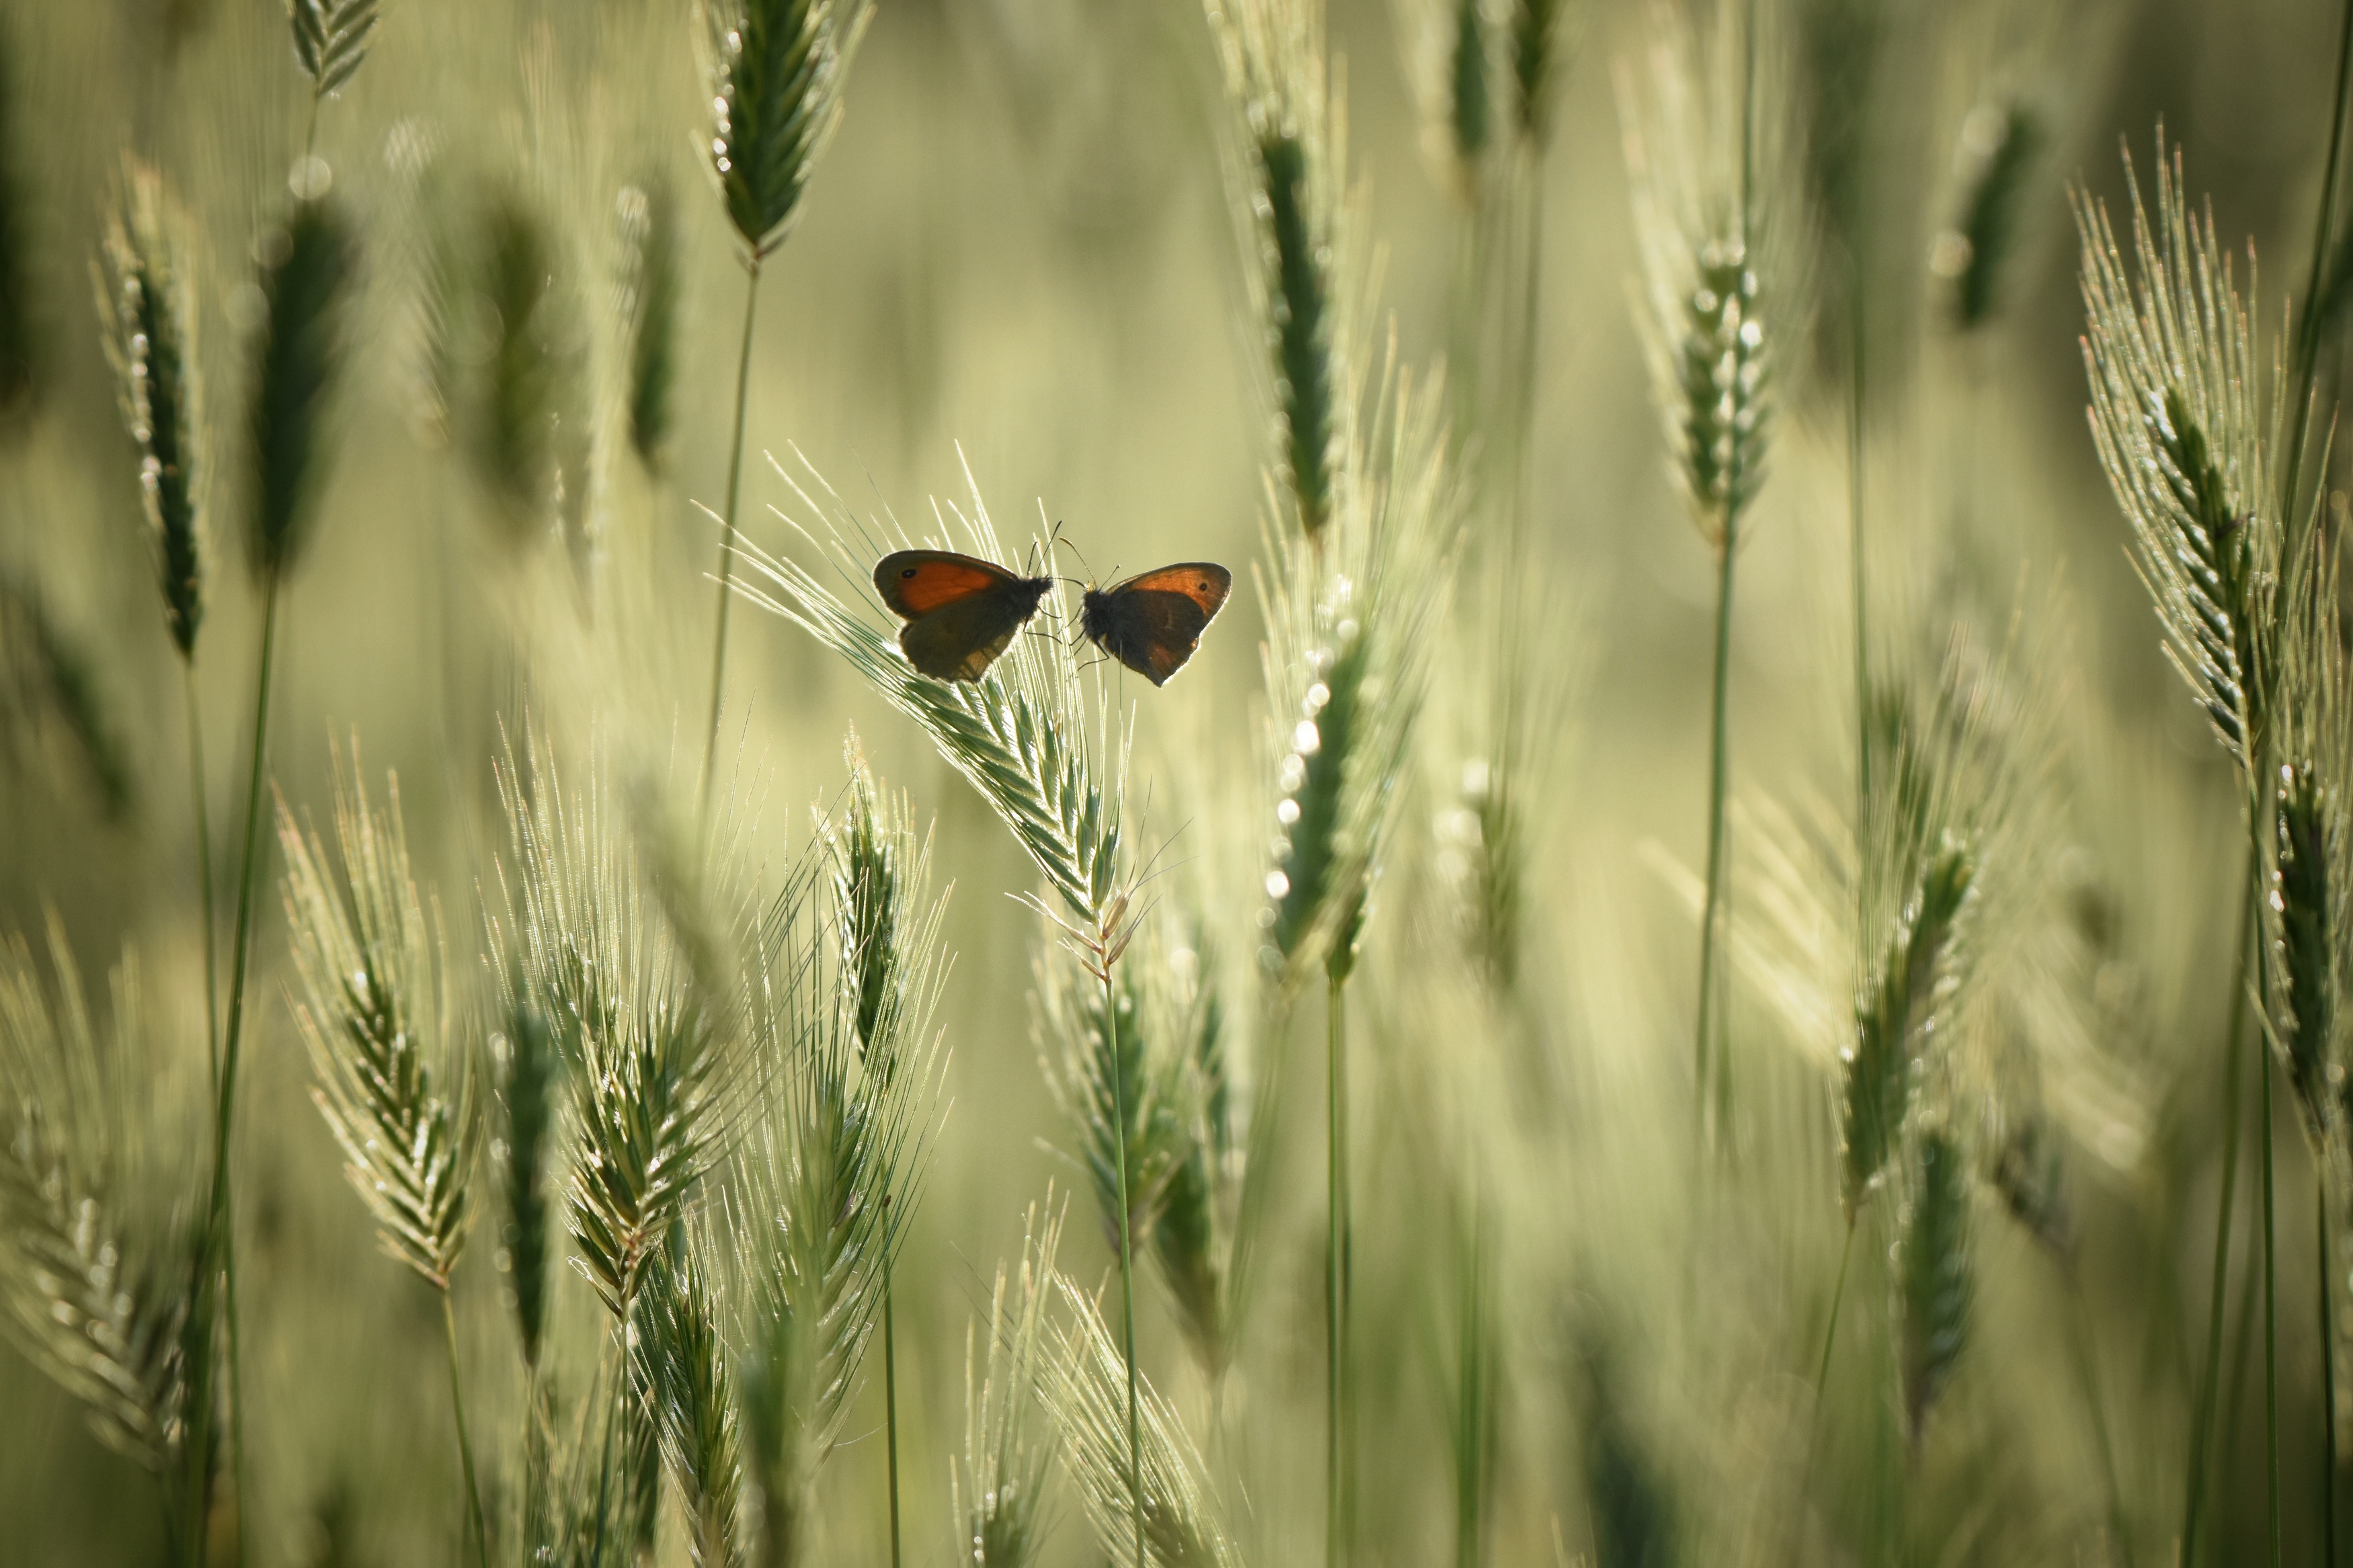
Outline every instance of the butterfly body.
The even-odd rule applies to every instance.
[[[1205,628],[1221,608],[1231,588],[1231,574],[1224,567],[1210,563],[1181,563],[1128,579],[1107,589],[1088,588],[1082,599],[1081,631],[1108,655],[1158,686],[1164,685],[1191,657]]]
[[[946,681],[978,681],[1036,610],[1052,586],[1050,577],[1026,577],[977,557],[944,551],[912,550],[887,554],[874,568],[874,585],[888,607],[906,621],[898,639],[903,654],[920,673]]]

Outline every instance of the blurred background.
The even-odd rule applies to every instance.
[[[289,602],[272,772],[287,802],[324,820],[333,744],[397,775],[420,872],[466,933],[494,834],[490,761],[522,638],[547,702],[691,773],[698,750],[744,272],[700,158],[708,100],[686,0],[394,0],[366,67],[315,132],[366,242],[362,319],[316,537]],[[2183,1346],[2201,1321],[2219,1134],[2211,1074],[2228,992],[2233,776],[2166,665],[2087,432],[2070,188],[2115,207],[2125,199],[2124,145],[2146,179],[2160,122],[2225,243],[2261,259],[2258,318],[2274,327],[2299,279],[2321,182],[2337,16],[2315,0],[1931,5],[1824,0],[1783,17],[1788,58],[1803,60],[1816,12],[1871,11],[1882,397],[1871,410],[1868,509],[1893,599],[2021,591],[2063,624],[2059,756],[2064,857],[2103,955],[2086,984],[2130,1111],[2070,1153],[2085,1307],[2145,1562],[2164,1561],[2178,1502]],[[859,511],[934,532],[932,498],[965,500],[967,470],[1008,539],[1060,525],[1097,576],[1206,557],[1236,569],[1238,585],[1186,676],[1137,710],[1136,787],[1225,879],[1248,888],[1256,831],[1224,832],[1219,770],[1253,767],[1262,725],[1255,555],[1269,397],[1224,162],[1219,62],[1190,0],[883,0],[847,87],[845,118],[788,243],[766,264],[750,372],[744,533],[765,547],[807,553],[772,507],[798,451]],[[1546,623],[1525,657],[1570,671],[1529,865],[1531,990],[1573,1110],[1511,1221],[1534,1261],[1505,1266],[1510,1387],[1494,1556],[1503,1562],[1777,1561],[1767,1532],[1710,1525],[1649,1556],[1612,1550],[1596,1389],[1612,1376],[1672,1508],[1738,1511],[1759,1475],[1790,1462],[1789,1383],[1804,1376],[1838,1251],[1835,1194],[1801,1173],[1785,1253],[1727,1268],[1694,1302],[1680,1215],[1694,920],[1672,870],[1703,855],[1713,556],[1677,497],[1654,414],[1634,313],[1638,258],[1614,74],[1644,47],[1643,9],[1610,2],[1572,6],[1548,153],[1529,512]],[[155,164],[201,235],[201,321],[223,458],[216,497],[216,588],[200,660],[216,851],[241,796],[256,609],[233,518],[254,240],[285,189],[309,112],[280,0],[0,0],[0,178],[9,314],[29,324],[0,446],[0,563],[15,598],[0,754],[0,921],[36,933],[54,909],[89,973],[142,952],[151,1014],[164,1036],[200,1049],[201,1016],[177,676],[161,616],[90,275],[111,183],[127,147]],[[851,726],[882,777],[934,820],[937,875],[955,885],[944,1010],[951,1102],[897,1298],[911,1556],[949,1550],[945,1458],[962,1424],[965,1326],[1024,1207],[1072,1167],[1034,1040],[1032,872],[1008,836],[908,722],[775,616],[737,605],[725,742],[780,856],[840,788]],[[457,1538],[430,1295],[375,1253],[305,1100],[306,1068],[282,1000],[280,916],[262,901],[242,1246],[248,1248],[254,1562],[448,1561]],[[683,226],[675,431],[658,470],[621,449],[602,462],[571,536],[517,546],[433,410],[417,310],[434,238],[482,192],[510,192],[544,215],[582,300],[584,395],[607,412],[617,396],[610,297],[624,186],[669,191]],[[1793,331],[1780,372],[1771,476],[1748,526],[1732,671],[1736,793],[1799,801],[1849,777],[1845,413]],[[2103,1562],[2105,1501],[2059,1339],[2074,1321],[2068,1293],[2016,1237],[1990,1231],[1975,1352],[1938,1448],[1876,1459],[1830,1441],[1826,1469],[1915,1464],[1941,1502],[1902,1561]],[[1368,1556],[1425,1561],[1445,1550],[1443,1354],[1413,1279],[1411,1098],[1451,1053],[1478,1047],[1443,1003],[1368,984]],[[1350,163],[1384,259],[1377,303],[1403,360],[1426,365],[1449,348],[1463,212],[1415,91],[1419,12],[1388,0],[1330,0],[1334,55],[1345,63]],[[87,1435],[75,1405],[16,1356],[0,1356],[0,1558],[67,1563],[154,1559],[158,1538],[136,1472]],[[1964,128],[1987,103],[2028,104],[2042,133],[1997,315],[1962,333],[1953,327],[1936,237],[1956,223],[1968,178]],[[1265,1367],[1231,1420],[1304,1421],[1317,1361],[1319,1240],[1266,1261]],[[871,1387],[824,1484],[828,1541],[877,1562],[881,1484]],[[2317,1347],[2303,1316],[2282,1343],[2295,1545],[2309,1510]],[[1229,1479],[1233,1511],[1259,1520],[1277,1563],[1314,1515],[1306,1460]],[[2251,1395],[2226,1430],[2220,1505],[2231,1540],[2261,1538],[2260,1439]],[[1803,1063],[1780,1014],[1746,992],[1733,1026],[1757,1059]],[[456,1287],[470,1349],[487,1361],[506,1329],[477,1263]],[[1143,1313],[1144,1358],[1192,1400],[1173,1321]],[[1107,1266],[1092,1214],[1072,1226],[1065,1261],[1082,1279]],[[1618,1324],[1608,1352],[1559,1351],[1568,1317]],[[1811,89],[1795,76],[1767,87],[1773,112],[1802,126]],[[1442,742],[1469,700],[1440,682],[1425,729]],[[1411,942],[1410,899],[1392,899],[1371,942]],[[1054,1561],[1089,1560],[1074,1504],[1049,1549]],[[1841,1398],[1891,1399],[1862,1350]],[[2303,1237],[2308,1183],[2284,1189],[2283,1233]],[[1819,1080],[1801,1066],[1762,1069],[1793,1101]],[[2310,1263],[2291,1250],[2283,1298],[2305,1302]],[[1443,784],[1415,795],[1426,847]]]

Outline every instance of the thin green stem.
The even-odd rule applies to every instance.
[[[2253,1264],[2251,1250],[2249,1262],[2243,1268],[2232,1322],[2236,1325],[2232,1334],[2229,1395],[2218,1414],[2217,1443],[2222,1443],[2223,1435],[2239,1433],[2244,1428],[2245,1393],[2253,1379],[2249,1371],[2255,1340],[2254,1328],[2260,1317],[2259,1300],[2263,1271]],[[2221,1451],[2227,1453],[2234,1451],[2225,1446]]]
[[[1855,1226],[1850,1222],[1841,1247],[1823,1342],[1814,1382],[1818,1412],[1826,1399],[1827,1382],[1839,1328],[1842,1303],[1853,1247]]]
[[[2272,1085],[2271,1062],[2265,1058],[2259,1067],[2261,1092],[2259,1100],[2263,1224],[2264,1405],[2269,1560],[2274,1568],[2279,1568],[2282,1559],[2282,1521],[2278,1409],[2276,1264]]]
[[[740,347],[733,428],[719,558],[717,605],[710,710],[702,781],[702,808],[706,817],[715,774],[715,757],[723,700],[725,663],[741,470],[748,401],[748,382],[754,339],[754,323],[760,276],[759,259],[755,257],[747,263],[747,287]]]
[[[2338,1471],[2337,1413],[2334,1366],[2333,1281],[2328,1238],[2328,1209],[2326,1169],[2316,1164],[2315,1191],[2316,1211],[2316,1254],[2318,1280],[2318,1318],[2323,1380],[2322,1397],[2324,1468],[2321,1487],[2324,1553],[2324,1568],[2337,1568],[2339,1560],[2337,1538],[2337,1496]]]
[[[2099,1382],[2090,1307],[2077,1270],[2069,1262],[2063,1269],[2071,1300],[2073,1347],[2108,1494],[2111,1535],[2124,1568],[2134,1568],[2135,1558],[2112,1438]]]
[[[1529,505],[1533,479],[1529,469],[1537,376],[1541,291],[1541,266],[1544,213],[1544,162],[1541,145],[1525,149],[1523,220],[1525,229],[1523,313],[1514,336],[1520,347],[1515,418],[1511,528],[1508,537],[1508,558],[1515,569],[1525,566]],[[1519,604],[1515,578],[1513,605]]]
[[[487,1530],[464,1409],[457,1333],[448,1288],[444,1286],[439,1292],[449,1369],[453,1412],[467,1490],[470,1515],[479,1563],[485,1568],[490,1568]]]
[[[2229,1019],[2224,1055],[2222,1167],[2211,1276],[2207,1342],[2193,1409],[2185,1492],[2181,1568],[2194,1568],[2201,1539],[2200,1531],[2208,1453],[2219,1379],[2226,1306],[2229,1247],[2233,1221],[2241,1116],[2240,1061],[2243,1052],[2246,984],[2253,949],[2257,859],[2251,859],[2242,884],[2235,972],[2229,995]]]
[[[1327,1565],[1337,1568],[1352,1560],[1353,1485],[1351,1358],[1349,1342],[1350,1235],[1348,1089],[1343,982],[1333,976],[1327,980],[1327,1190],[1326,1282],[1327,1377]]]
[[[1736,556],[1736,510],[1728,505],[1724,513],[1715,633],[1706,861],[1694,1052],[1696,1106],[1704,1143],[1710,1101],[1712,1056],[1720,1059],[1722,1052],[1712,1052],[1712,1027],[1716,1026],[1717,965],[1724,899],[1728,757],[1727,700],[1734,572]],[[1725,1093],[1725,1064],[1716,1058],[1713,1063],[1717,1092]],[[1722,1139],[1725,1131],[1720,1115],[1715,1133]]]
[[[232,1420],[233,1490],[241,1556],[244,1522],[242,1415],[239,1373],[230,1159],[246,984],[249,966],[254,891],[259,875],[261,797],[266,773],[269,702],[274,662],[280,580],[274,571],[264,579],[262,626],[256,689],[254,732],[233,943],[231,982],[215,1110],[214,1156],[200,1254],[207,1281],[217,1272],[228,1331],[227,1398]],[[202,1549],[213,1421],[209,1390],[198,1389],[200,1434],[192,1447],[192,1476],[199,1490],[197,1542]]]
[[[609,1514],[614,1442],[627,1400],[631,1396],[628,1347],[632,1339],[633,1295],[625,1303],[613,1337],[600,1354],[600,1367],[608,1358],[612,1365],[612,1401],[607,1405],[590,1551],[586,1561],[595,1564],[603,1564]]]
[[[1856,1224],[1850,1220],[1843,1240],[1814,1382],[1815,1405],[1808,1433],[1808,1441],[1790,1510],[1789,1560],[1795,1562],[1805,1515],[1805,1500],[1810,1489],[1811,1475],[1826,1418],[1828,1379],[1841,1318],[1841,1310],[1854,1248]]]
[[[2339,173],[2349,98],[2353,98],[2353,0],[2347,0],[2341,14],[2338,57],[2332,110],[2332,121],[2308,273],[2294,347],[2297,399],[2290,410],[2290,440],[2282,491],[2287,525],[2293,533],[2317,370],[2321,324],[2316,310],[2323,279],[2328,269],[2329,249],[2335,227]]]
[[[1485,1238],[1483,1202],[1475,1194],[1467,1203],[1468,1246],[1458,1287],[1456,1483],[1456,1568],[1475,1568],[1483,1559],[1483,1525],[1488,1415],[1485,1397],[1488,1372],[1485,1335]]]
[[[901,1529],[901,1492],[896,1383],[895,1333],[891,1264],[885,1259],[882,1298],[886,1413],[886,1445],[888,1475],[891,1558],[892,1568],[901,1568],[902,1555]]]
[[[1134,1317],[1132,1215],[1129,1194],[1124,1073],[1118,1044],[1117,1012],[1112,965],[1106,963],[1103,970],[1107,1053],[1111,1066],[1115,1134],[1115,1189],[1119,1210],[1118,1224],[1123,1296],[1123,1350],[1126,1366],[1131,1510],[1134,1528],[1136,1568],[1147,1568],[1145,1551],[1145,1498],[1141,1479],[1139,1399],[1134,1344]]]
[[[1459,226],[1456,261],[1450,293],[1450,366],[1458,432],[1465,438],[1479,426],[1481,396],[1481,332],[1484,273],[1486,267],[1485,226],[1488,216],[1483,187],[1474,186],[1463,222]]]
[[[1847,427],[1851,583],[1856,737],[1857,789],[1856,821],[1861,831],[1869,832],[1872,789],[1870,663],[1867,610],[1867,563],[1865,542],[1866,461],[1866,304],[1861,266],[1852,265],[1849,280],[1851,366],[1848,380]]]
[[[217,1094],[220,1066],[216,915],[199,697],[192,658],[183,661],[184,690],[204,961],[209,1075]]]
[[[241,1566],[245,1561],[248,1518],[244,1508],[247,1447],[241,1378],[241,1351],[237,1270],[234,1248],[233,1218],[224,1214],[222,1229],[223,1247],[221,1275],[226,1310],[227,1384],[229,1399],[231,1453],[230,1469],[235,1524],[233,1563]]]

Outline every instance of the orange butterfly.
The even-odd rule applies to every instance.
[[[1165,685],[1190,658],[1205,628],[1219,611],[1230,592],[1231,574],[1224,567],[1209,563],[1184,563],[1144,574],[1101,591],[1089,586],[1082,599],[1081,630],[1105,653],[1147,679],[1156,687]]]
[[[921,673],[944,681],[977,681],[1008,646],[1019,628],[1033,616],[1052,584],[1050,577],[1026,577],[977,557],[944,551],[912,550],[887,554],[874,568],[874,584],[886,605],[906,621],[898,641],[909,662]]]

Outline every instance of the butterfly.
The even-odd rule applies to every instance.
[[[1223,566],[1207,563],[1183,563],[1145,573],[1105,589],[1087,588],[1082,605],[1081,631],[1106,654],[1161,687],[1185,665],[1197,648],[1199,637],[1221,608],[1230,591],[1232,574]]]
[[[977,681],[1009,645],[1016,633],[1033,616],[1052,584],[1051,577],[1029,577],[970,555],[944,551],[911,550],[886,554],[874,568],[875,587],[889,608],[906,621],[898,637],[903,654],[918,672],[944,681]]]

